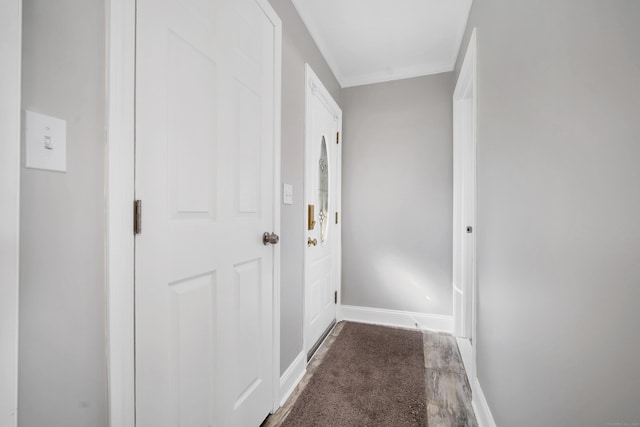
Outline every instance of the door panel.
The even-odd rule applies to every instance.
[[[174,405],[174,425],[208,425],[214,410],[213,406],[214,386],[214,353],[220,349],[215,348],[215,325],[214,314],[216,289],[214,272],[201,276],[170,284],[170,326],[171,330],[170,357],[173,363],[170,378],[174,381],[169,388],[173,391],[172,401]]]
[[[236,316],[234,324],[235,334],[238,338],[236,342],[237,347],[235,352],[239,357],[237,367],[239,375],[235,379],[234,383],[236,400],[234,402],[234,408],[239,407],[261,381],[260,362],[261,355],[260,334],[260,327],[262,306],[260,306],[261,292],[261,263],[258,258],[235,266],[235,281],[234,310]]]
[[[218,98],[216,93],[217,65],[211,58],[197,50],[194,45],[185,40],[173,31],[168,31],[168,53],[167,104],[167,137],[169,153],[169,185],[171,214],[174,219],[205,218],[214,218],[217,193],[215,177],[217,145],[216,121],[210,119],[216,116]],[[193,81],[200,82],[196,86]]]
[[[240,82],[236,82],[236,116],[244,116],[244,121],[236,123],[237,145],[236,163],[237,177],[237,186],[236,190],[238,211],[238,215],[259,214],[260,199],[259,195],[260,189],[260,160],[261,148],[260,139],[261,109],[260,98],[256,93]]]
[[[262,245],[262,234],[274,228],[275,51],[274,26],[256,0],[137,0],[136,117],[136,198],[143,200],[143,229],[136,239],[136,420],[138,426],[258,426],[271,410],[273,383],[273,267],[274,247]]]

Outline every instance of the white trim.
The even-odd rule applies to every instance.
[[[281,376],[279,384],[281,394],[280,397],[280,406],[284,406],[286,402],[306,373],[306,355],[303,350],[294,360]]]
[[[282,56],[282,23],[278,15],[267,0],[255,0],[274,26],[274,160],[274,190],[273,194],[274,206],[274,212],[273,233],[281,235],[281,208],[280,203],[281,195],[281,100]],[[272,308],[273,312],[272,329],[273,338],[272,343],[272,414],[280,407],[281,386],[280,381],[280,308],[281,288],[281,245],[273,245],[273,295]]]
[[[376,308],[342,305],[340,308],[340,318],[341,320],[380,325],[413,329],[428,330],[451,333],[453,320],[452,316],[392,310]]]
[[[357,76],[347,77],[341,77],[339,80],[343,89],[344,88],[379,83],[436,74],[453,71],[455,64],[424,64],[408,67],[396,69],[389,71],[381,71]]]
[[[475,368],[474,349],[471,345],[469,339],[457,338],[457,343],[463,362],[472,393],[472,405],[479,427],[497,427],[476,374]]]
[[[309,197],[307,186],[306,168],[308,155],[309,145],[308,141],[311,136],[311,122],[308,116],[311,110],[311,102],[313,98],[319,99],[331,113],[333,113],[337,121],[337,130],[340,134],[340,142],[337,154],[339,158],[337,162],[339,165],[337,178],[339,181],[337,198],[339,210],[341,207],[341,182],[342,176],[341,172],[342,158],[342,110],[333,98],[320,79],[315,73],[309,64],[305,63],[305,129],[304,152],[303,193],[303,216],[304,220],[303,224],[304,236],[307,236],[307,226],[308,220],[307,201]],[[306,295],[308,252],[306,245],[306,240],[302,239],[301,246],[303,253],[303,348],[303,352],[308,352],[315,343],[308,343],[308,328],[306,316],[307,295]],[[336,289],[339,300],[341,297],[341,275],[340,273],[341,263],[338,258],[333,265],[337,269],[336,278]],[[342,228],[340,220],[338,229],[336,230],[337,246],[337,254],[341,254],[341,234]],[[339,314],[339,305],[336,305],[336,319],[338,319]]]
[[[456,70],[455,69],[457,62],[465,36],[466,30],[473,5],[473,0],[469,0],[469,6],[465,20],[461,23],[461,27],[458,33],[459,34],[458,38],[453,46],[454,51],[452,55],[453,59],[452,70]]]
[[[0,270],[0,379],[0,425],[10,427],[17,426],[18,390],[18,357],[19,261],[20,184],[21,114],[21,63],[22,41],[22,0],[7,0],[0,3],[0,173]]]
[[[458,347],[468,378],[472,378],[473,366],[473,349],[470,340],[466,338],[456,337]]]
[[[110,427],[131,427],[135,426],[134,295],[134,246],[132,206],[134,198],[135,68],[135,3],[127,0],[110,0],[106,2],[107,54],[107,137],[105,177],[106,187],[106,265],[107,307],[107,352],[109,423]]]
[[[472,383],[472,405],[476,418],[479,427],[496,427],[496,424],[478,379],[476,378]]]
[[[312,69],[308,63],[305,63],[305,69],[306,81],[312,95],[317,97],[327,108],[331,112],[341,119],[342,115],[342,112],[339,106],[325,87],[319,78]]]
[[[460,120],[462,112],[461,105],[471,99],[471,115],[472,155],[474,159],[474,174],[477,173],[476,161],[478,138],[477,140],[478,95],[477,72],[477,31],[474,27],[470,37],[458,80],[453,94],[454,114],[454,190],[453,279],[455,330],[456,335],[472,338],[472,342],[465,338],[457,339],[462,358],[472,391],[472,404],[479,427],[496,427],[495,422],[479,382],[477,374],[477,241],[477,233],[475,239],[474,257],[471,289],[459,289],[456,282],[463,273],[462,259],[460,251],[460,237],[464,233],[460,206],[462,195],[460,181],[462,152],[461,147],[460,136],[464,129],[464,122]],[[474,192],[474,211],[473,225],[477,226],[477,186]],[[474,175],[474,183],[478,179]]]
[[[337,294],[336,321],[339,316],[339,308],[341,304],[342,298],[341,292],[342,288],[341,283],[342,273],[342,224],[343,220],[342,209],[342,153],[343,141],[342,114],[338,118],[338,128],[339,132],[338,145],[336,152],[337,180],[340,185],[337,186],[336,197],[336,211],[339,217],[336,231],[338,238],[336,245],[335,263],[336,273],[336,288]]]
[[[471,33],[462,66],[456,84],[454,91],[454,99],[462,99],[466,90],[468,89],[468,85],[471,84],[471,79],[473,79],[473,83],[477,83],[477,28],[474,28]]]
[[[476,265],[477,251],[477,189],[473,193],[474,218],[471,224],[466,224],[462,215],[463,191],[463,153],[462,149],[463,135],[470,134],[472,139],[471,143],[473,162],[473,182],[476,183],[476,174],[477,119],[477,51],[476,28],[471,35],[460,73],[453,94],[453,242],[453,269],[452,273],[454,328],[454,335],[475,339],[477,269]],[[474,227],[474,252],[472,282],[468,289],[462,289],[462,279],[465,275],[463,261],[463,249],[462,242],[465,237],[465,225],[470,225]],[[465,108],[469,99],[471,100],[471,129],[467,129],[470,121],[464,120]]]

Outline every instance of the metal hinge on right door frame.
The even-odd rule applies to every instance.
[[[337,304],[338,296],[338,295],[337,291],[334,291],[334,303]]]
[[[142,201],[140,200],[135,200],[134,203],[134,234],[136,235],[141,234],[142,228]]]
[[[337,132],[336,139],[336,144],[339,144],[340,136],[340,132]]]

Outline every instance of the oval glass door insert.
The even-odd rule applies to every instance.
[[[328,229],[328,212],[329,190],[329,167],[326,141],[324,135],[322,139],[319,163],[319,198],[318,202],[319,210],[318,217],[320,222],[321,240],[322,242],[326,241]]]

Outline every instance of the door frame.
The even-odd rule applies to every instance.
[[[342,220],[341,209],[342,203],[341,198],[342,190],[341,186],[342,180],[342,111],[322,82],[308,63],[305,63],[305,126],[303,182],[303,209],[304,213],[303,236],[307,234],[308,215],[307,202],[309,196],[307,186],[307,159],[309,153],[312,121],[310,120],[311,102],[314,97],[318,97],[336,118],[339,135],[336,160],[338,185],[336,193],[336,212],[340,213],[336,232],[337,236],[335,257],[332,265],[335,270],[337,298],[336,309],[336,321],[340,318],[341,290],[341,242]],[[315,343],[309,343],[308,327],[306,319],[307,293],[308,252],[304,238],[301,245],[304,254],[303,259],[303,311],[303,351],[306,357],[308,352]]]
[[[0,383],[0,425],[15,427],[17,423],[18,393],[18,351],[19,265],[20,205],[21,137],[21,68],[22,34],[22,0],[10,0],[0,3],[0,59],[0,77],[0,170],[2,174],[0,181],[0,250],[0,311],[2,318],[0,325],[0,377],[10,379]]]
[[[107,337],[107,377],[109,426],[131,427],[135,426],[134,292],[134,255],[135,241],[133,231],[133,203],[135,191],[134,173],[135,165],[135,39],[136,1],[118,0],[107,0],[106,4],[107,104],[106,109],[107,139],[105,173],[106,213],[105,241],[106,249]]]
[[[107,137],[105,177],[106,211],[106,236],[107,352],[108,413],[110,427],[135,427],[135,370],[134,279],[135,241],[133,231],[133,203],[135,196],[135,68],[136,2],[129,0],[106,0],[107,107]],[[282,73],[282,22],[267,0],[254,0],[262,9],[274,27],[274,217],[273,232],[280,234],[281,77]],[[273,369],[272,412],[280,407],[280,245],[275,245],[273,261]]]
[[[477,46],[476,29],[474,28],[469,39],[468,46],[453,94],[453,210],[453,302],[454,336],[461,338],[471,337],[471,340],[465,339],[458,339],[459,346],[471,381],[476,379],[476,360],[477,338],[476,330],[477,278],[477,230],[473,230],[474,238],[472,270],[472,284],[461,290],[459,284],[464,274],[464,267],[462,249],[462,242],[466,233],[462,209],[463,191],[463,143],[465,135],[471,138],[471,154],[473,161],[472,179],[473,183],[473,200],[474,212],[473,227],[477,226],[477,93],[478,89],[477,80]],[[470,99],[471,105],[471,116],[464,112]]]

